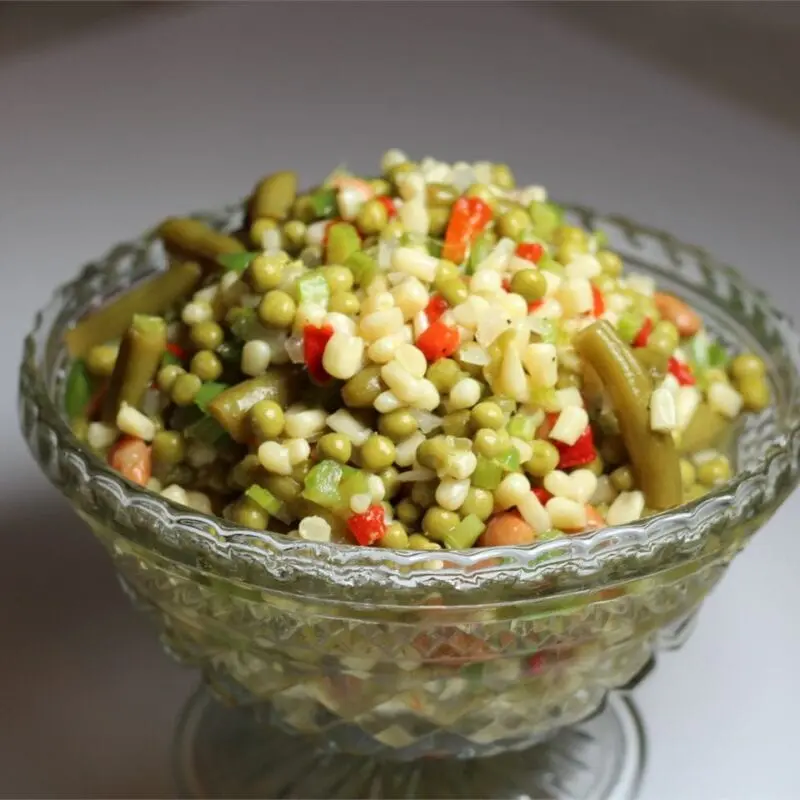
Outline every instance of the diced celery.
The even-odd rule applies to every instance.
[[[209,416],[205,416],[188,425],[184,430],[184,435],[188,438],[200,441],[207,445],[220,446],[226,438],[230,438],[226,432],[218,422],[213,418]]]
[[[504,471],[511,472],[518,471],[520,466],[520,458],[519,451],[511,445],[506,452],[496,457],[495,461],[499,464]]]
[[[305,478],[302,496],[307,499],[325,508],[335,508],[341,506],[342,497],[338,488],[344,473],[343,465],[333,460],[329,459],[320,462],[311,469]]]
[[[233,252],[231,253],[222,253],[217,256],[217,260],[220,265],[227,270],[239,273],[243,273],[254,259],[260,254],[256,252]]]
[[[527,415],[517,414],[510,419],[506,427],[509,435],[526,441],[530,441],[534,438],[537,425],[534,417]]]
[[[633,310],[628,310],[620,316],[617,325],[617,332],[622,340],[629,344],[634,340],[644,324],[644,317],[640,312]]]
[[[484,232],[477,237],[471,244],[467,261],[467,272],[471,274],[480,262],[486,258],[493,248],[493,236]]]
[[[463,519],[452,529],[446,533],[443,540],[446,547],[450,549],[467,549],[473,547],[475,543],[483,532],[485,528],[484,524],[475,514],[470,514]]]
[[[365,252],[357,251],[350,255],[345,262],[345,266],[352,272],[355,282],[363,287],[369,284],[377,272],[377,265],[375,260]]]
[[[300,276],[297,281],[297,293],[299,302],[322,306],[327,308],[330,292],[328,284],[323,274],[317,270],[312,270]]]
[[[563,211],[558,205],[548,202],[542,202],[534,201],[529,205],[528,210],[533,223],[533,229],[535,233],[545,239],[550,240],[556,228],[562,223],[563,217]]]
[[[478,455],[476,468],[471,477],[471,482],[473,486],[491,491],[497,489],[503,477],[503,468],[500,463]]]
[[[245,494],[258,505],[271,515],[277,514],[280,510],[282,503],[268,490],[261,486],[254,484],[248,488]]]
[[[335,190],[331,188],[323,188],[314,193],[310,196],[312,208],[317,219],[324,219],[329,218],[335,215],[337,207],[336,201],[337,195]]]

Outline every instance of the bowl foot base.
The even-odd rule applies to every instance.
[[[192,697],[183,712],[176,739],[175,764],[181,794],[189,798],[513,798],[520,800],[631,800],[635,796],[644,761],[644,734],[635,709],[628,698],[610,696],[604,708],[591,718],[528,750],[468,761],[430,758],[411,762],[385,762],[370,757],[316,753],[301,740],[274,729],[266,729],[247,708],[227,708],[217,701],[203,688]]]

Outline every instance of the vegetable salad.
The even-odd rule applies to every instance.
[[[508,167],[487,162],[449,164],[428,158],[417,163],[393,149],[384,155],[380,177],[364,178],[338,168],[319,185],[299,194],[295,172],[278,172],[259,181],[246,206],[244,229],[227,235],[193,219],[169,218],[157,230],[170,257],[170,267],[82,320],[66,335],[72,361],[65,388],[66,409],[76,434],[123,476],[182,505],[250,527],[315,541],[431,551],[495,545],[519,545],[629,522],[698,497],[730,477],[731,465],[718,447],[731,423],[744,412],[762,410],[770,400],[764,364],[755,354],[730,355],[708,334],[699,315],[678,297],[659,291],[650,277],[625,272],[621,258],[606,247],[605,235],[569,224],[541,186],[518,187]]]

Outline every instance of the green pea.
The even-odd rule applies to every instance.
[[[395,521],[388,525],[383,537],[379,540],[378,545],[381,547],[393,549],[407,549],[409,544],[409,538],[405,529],[401,523]]]
[[[345,404],[351,408],[372,408],[375,399],[385,388],[380,376],[381,367],[376,365],[367,367],[345,383],[342,388],[341,395]]]
[[[263,293],[276,289],[280,285],[285,267],[288,263],[288,259],[284,253],[279,254],[263,254],[256,257],[250,264],[244,275],[245,280],[254,292]]]
[[[630,465],[624,465],[614,470],[610,476],[610,480],[615,489],[620,492],[631,491],[635,485],[635,479],[632,471]]]
[[[437,207],[428,209],[429,236],[437,238],[443,237],[448,226],[450,215],[450,209],[446,207]]]
[[[326,459],[332,459],[342,463],[347,463],[350,459],[352,455],[352,445],[350,440],[346,436],[336,433],[330,433],[324,435],[318,440],[317,445],[318,452],[321,458]]]
[[[303,484],[311,468],[311,465],[309,461],[304,461],[292,467],[291,477],[300,484]]]
[[[291,211],[291,217],[299,220],[307,224],[311,223],[316,217],[316,212],[314,202],[309,195],[301,195],[296,198]]]
[[[580,388],[582,384],[582,379],[580,375],[572,372],[562,372],[558,375],[556,387],[558,389],[575,388]]]
[[[421,509],[425,509],[431,506],[435,503],[435,493],[437,485],[435,481],[418,481],[413,484],[411,491],[411,499],[416,506]]]
[[[283,291],[275,289],[265,294],[258,308],[258,317],[265,326],[275,328],[289,328],[293,322],[296,312],[296,304],[290,295]]]
[[[671,356],[676,348],[677,344],[670,336],[666,335],[662,332],[657,332],[654,330],[649,337],[646,345],[647,349],[656,354],[664,356]]]
[[[268,516],[261,507],[246,497],[243,497],[235,504],[232,515],[234,522],[238,525],[257,530],[263,530],[267,528]]]
[[[492,429],[485,428],[477,431],[474,437],[474,447],[476,454],[489,458],[495,457],[501,454],[504,450],[502,443],[502,438],[499,431]]]
[[[441,294],[450,306],[455,306],[467,300],[469,293],[466,283],[460,278],[454,278],[443,281],[438,287]]]
[[[327,266],[323,268],[323,274],[330,290],[331,294],[351,292],[354,284],[354,280],[352,271],[346,267],[333,265],[334,266]]]
[[[156,433],[152,445],[152,459],[160,466],[171,467],[180,463],[185,459],[185,442],[183,437],[179,432],[163,430]]]
[[[449,436],[464,437],[468,435],[470,431],[470,426],[471,414],[469,410],[459,410],[461,411],[452,412],[443,417],[442,428],[444,433]]]
[[[408,548],[414,550],[437,550],[441,549],[440,545],[431,541],[425,536],[418,533],[414,533],[409,536],[408,543]]]
[[[494,506],[494,499],[492,493],[484,489],[474,487],[470,487],[466,498],[459,511],[462,516],[474,515],[484,522],[492,514]]]
[[[95,345],[88,351],[86,359],[86,365],[89,372],[93,375],[99,377],[108,377],[112,374],[117,358],[119,348],[115,345]]]
[[[524,468],[527,473],[535,477],[544,477],[557,468],[560,459],[560,455],[557,449],[551,442],[541,439],[537,439],[531,442],[532,454],[529,460],[525,463]]]
[[[720,455],[705,461],[697,466],[697,480],[706,486],[711,487],[724,483],[731,478],[731,470],[729,462],[726,457]]]
[[[447,462],[451,449],[445,436],[437,436],[428,439],[419,446],[416,456],[420,464],[425,467],[430,469],[437,470],[444,466]]]
[[[355,316],[359,311],[360,307],[360,303],[356,295],[349,291],[340,291],[332,294],[328,305],[329,311],[344,314],[348,316]]]
[[[586,252],[586,246],[573,241],[567,241],[562,244],[558,245],[555,254],[557,261],[564,265],[568,265],[579,256]]]
[[[391,184],[386,180],[382,178],[371,178],[367,182],[376,197],[390,195],[392,190]]]
[[[431,539],[440,541],[459,523],[460,519],[457,513],[442,508],[438,506],[433,506],[426,511],[422,521],[422,526],[423,530]]]
[[[285,503],[290,503],[299,499],[303,489],[303,485],[293,478],[289,476],[269,475],[263,480],[263,484],[276,498]]]
[[[740,380],[738,384],[738,389],[742,396],[744,407],[748,410],[756,412],[761,411],[770,404],[770,390],[769,385],[765,379],[756,375],[750,375]]]
[[[555,245],[561,245],[570,242],[580,245],[585,249],[587,242],[587,233],[581,228],[576,226],[565,224],[561,224],[553,231],[553,240]]]
[[[89,423],[88,419],[81,417],[72,420],[70,424],[73,435],[81,442],[86,442],[88,435],[88,431]]]
[[[730,364],[730,372],[733,378],[738,381],[743,381],[750,378],[763,378],[766,373],[766,368],[762,359],[755,355],[750,353],[744,353],[735,357]]]
[[[605,464],[602,458],[603,457],[599,455],[585,467],[596,476],[599,477],[604,474],[605,470]]]
[[[500,406],[493,402],[489,401],[484,401],[477,404],[471,411],[471,423],[477,429],[492,429],[496,430],[505,426],[505,416]]]
[[[415,433],[418,429],[418,422],[412,413],[406,409],[398,409],[381,416],[378,425],[378,429],[381,434],[395,442],[399,442]]]
[[[516,272],[511,281],[511,287],[512,291],[520,295],[529,302],[537,301],[544,297],[547,289],[547,282],[544,276],[539,270],[533,269],[523,269]]]
[[[185,373],[178,376],[171,388],[170,393],[171,398],[174,403],[179,406],[187,406],[193,403],[195,397],[202,385],[202,381],[197,375],[189,373]]]
[[[275,220],[268,218],[264,218],[254,221],[249,230],[249,234],[252,244],[258,248],[262,248],[264,235],[267,231],[276,229],[279,225]]]
[[[436,269],[434,281],[434,285],[438,288],[447,281],[460,278],[460,272],[458,268],[453,262],[443,259],[439,261]]]
[[[256,454],[248,454],[230,469],[227,479],[227,483],[230,487],[241,491],[245,490],[258,480],[259,473],[264,473]]]
[[[359,211],[356,219],[356,223],[361,232],[368,235],[380,233],[383,229],[389,220],[388,211],[382,202],[376,199],[366,201]]]
[[[173,386],[179,376],[186,374],[186,372],[181,366],[174,364],[169,364],[160,368],[156,377],[156,382],[160,391],[166,394],[170,393]]]
[[[207,350],[214,351],[221,345],[224,340],[224,332],[221,326],[212,320],[208,320],[192,325],[189,333],[190,339],[196,348]]]
[[[429,212],[435,208],[444,208],[449,215],[450,208],[458,198],[459,194],[457,189],[452,185],[440,183],[428,183],[426,186],[426,200]]]
[[[221,375],[223,367],[221,362],[217,355],[210,350],[199,350],[193,357],[191,361],[190,368],[191,372],[198,376],[203,381],[214,381]]]
[[[305,223],[296,219],[285,222],[282,229],[281,246],[285,251],[295,253],[302,249],[305,243],[307,229]]]
[[[620,276],[623,270],[623,263],[620,257],[612,251],[603,249],[596,252],[596,257],[604,274],[613,278]]]
[[[473,197],[481,200],[487,204],[494,211],[497,205],[497,198],[490,188],[485,184],[476,183],[469,186],[464,194],[467,197]]]
[[[660,335],[665,337],[674,342],[673,350],[678,346],[680,339],[680,334],[675,324],[668,320],[660,320],[655,325],[651,334],[652,335]]]
[[[499,188],[506,190],[510,190],[515,188],[515,181],[512,170],[507,164],[498,163],[491,166],[491,175],[492,183]]]
[[[416,171],[417,166],[414,162],[406,161],[394,165],[389,169],[386,176],[396,188],[397,184],[398,178],[410,172]]]
[[[366,469],[376,472],[389,466],[394,462],[396,451],[394,444],[388,437],[375,434],[372,434],[361,448],[361,459],[363,464]]]
[[[605,463],[609,465],[618,465],[623,463],[627,458],[627,453],[622,438],[618,435],[606,435],[603,439],[599,447],[600,453]]]
[[[421,516],[421,509],[413,502],[407,498],[400,501],[395,508],[395,514],[398,520],[407,527],[411,527],[417,523]]]
[[[679,461],[680,467],[681,479],[684,490],[687,490],[696,483],[697,475],[696,470],[692,462],[687,459],[683,458]]]
[[[257,438],[261,441],[276,439],[283,432],[284,424],[284,414],[280,405],[274,401],[262,400],[252,406],[248,413],[251,429]]]
[[[391,465],[378,472],[377,476],[384,485],[385,497],[385,502],[391,499],[396,495],[400,488],[400,484],[398,480],[399,472],[395,467]]]
[[[519,241],[524,233],[530,230],[532,226],[532,221],[528,213],[521,206],[517,206],[504,213],[500,218],[497,224],[500,235],[506,237]]]
[[[499,406],[506,417],[513,415],[517,409],[517,403],[513,399],[502,396],[492,395],[485,399]]]
[[[426,372],[426,378],[432,382],[440,394],[448,394],[455,384],[463,377],[463,373],[457,362],[452,359],[444,358],[436,361],[429,365]]]

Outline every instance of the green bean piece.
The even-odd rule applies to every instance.
[[[730,428],[728,421],[721,415],[713,411],[706,402],[699,404],[686,427],[682,433],[679,442],[679,451],[683,454],[698,452],[719,445],[725,434]]]
[[[221,255],[246,252],[244,246],[236,238],[215,230],[205,223],[191,218],[169,218],[160,225],[157,231],[168,253],[179,261],[198,261],[206,270],[216,272],[221,268],[216,259]]]
[[[290,171],[281,171],[265,177],[256,185],[250,198],[248,214],[251,223],[257,220],[267,218],[277,220],[282,220],[286,219],[295,201],[297,193],[297,174]]]
[[[152,383],[161,365],[161,360],[167,344],[167,326],[163,318],[136,314],[122,339],[119,352],[104,401],[102,415],[105,422],[114,423],[122,402],[138,408],[146,391]]]
[[[89,350],[86,359],[86,367],[93,376],[105,378],[109,377],[113,372],[118,352],[118,346],[109,344],[107,345],[96,345]]]
[[[92,396],[92,381],[87,369],[87,366],[83,360],[78,359],[73,362],[67,375],[65,386],[64,401],[68,418],[72,421],[81,418],[85,415]]]
[[[678,454],[670,434],[655,432],[649,428],[649,404],[652,393],[652,382],[631,351],[606,320],[601,320],[580,331],[575,338],[575,346],[578,353],[595,371],[610,397],[638,484],[644,493],[648,506],[659,511],[681,504],[682,486]]]
[[[262,400],[272,400],[284,408],[288,398],[289,382],[287,373],[273,368],[266,375],[244,381],[220,393],[209,403],[208,411],[234,440],[241,443],[247,443],[250,432],[248,412],[257,403]]]
[[[65,340],[70,356],[83,357],[93,346],[101,345],[120,338],[129,326],[135,314],[154,315],[162,313],[196,288],[202,276],[201,268],[195,263],[175,264],[168,270],[140,284],[117,299],[81,320],[77,325],[66,334]]]

